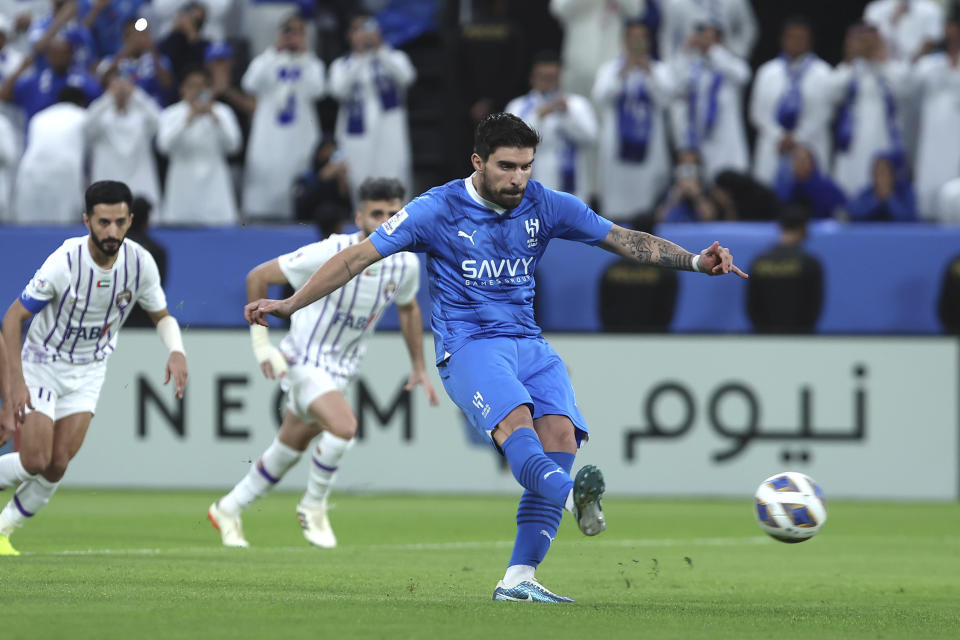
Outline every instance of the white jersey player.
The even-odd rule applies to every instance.
[[[416,296],[419,286],[419,261],[413,253],[400,252],[355,276],[345,287],[295,313],[291,319],[291,328],[278,349],[270,343],[266,327],[253,325],[251,331],[254,354],[266,378],[279,378],[287,395],[286,411],[279,433],[239,483],[229,493],[210,506],[208,516],[227,547],[247,547],[240,517],[242,510],[264,495],[295,465],[315,437],[323,432],[313,455],[307,488],[296,510],[306,540],[319,547],[330,548],[337,544],[326,513],[326,500],[340,460],[352,444],[358,423],[342,392],[357,372],[365,351],[365,340],[373,331],[383,312],[392,302],[397,304],[400,326],[411,360],[413,370],[404,389],[422,385],[432,406],[440,402],[425,371],[422,347],[422,319]],[[402,207],[404,188],[397,179],[371,178],[361,183],[356,223],[361,229],[352,235],[335,235],[260,265],[247,275],[247,297],[250,302],[264,297],[270,284],[289,284],[299,290],[319,267],[343,249],[361,242]]]
[[[125,239],[131,220],[131,190],[122,182],[99,180],[86,189],[84,222],[90,231],[89,235],[70,239],[48,257],[3,318],[3,332],[8,352],[12,407],[22,418],[20,450],[0,457],[0,489],[21,483],[15,494],[0,513],[0,555],[19,555],[8,540],[13,530],[43,507],[55,492],[70,461],[80,448],[94,413],[106,371],[107,360],[116,347],[118,331],[136,302],[148,312],[170,354],[166,367],[166,383],[174,379],[178,399],[182,397],[188,371],[178,322],[169,314],[156,265],[149,253],[136,243]],[[21,346],[22,325],[33,317],[31,325]]]

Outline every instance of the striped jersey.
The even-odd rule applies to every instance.
[[[41,363],[63,361],[79,364],[105,360],[115,350],[119,329],[128,316],[133,304],[138,302],[148,313],[166,309],[166,299],[160,283],[159,271],[153,257],[140,245],[129,239],[124,239],[112,268],[105,270],[98,266],[89,254],[89,236],[69,238],[49,256],[21,293],[20,301],[34,316],[22,348],[22,361]]]
[[[389,303],[408,304],[414,299],[419,287],[420,263],[413,253],[400,252],[374,264],[336,291],[292,314],[290,330],[279,346],[282,353],[295,364],[321,367],[335,379],[349,380],[356,375],[365,352],[365,338],[371,334]],[[360,232],[349,235],[336,234],[277,258],[280,269],[290,284],[299,290],[320,266],[341,250],[362,241]]]

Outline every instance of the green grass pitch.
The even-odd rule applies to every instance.
[[[207,506],[217,496],[209,492],[89,491],[63,489],[37,518],[11,538],[24,555],[0,558],[0,635],[4,640],[60,638],[263,638],[502,638],[606,640],[613,638],[960,638],[960,504],[829,503],[829,522],[814,540],[791,546],[766,538],[752,520],[752,500],[606,500],[608,531],[595,538],[583,538],[568,515],[538,577],[551,589],[579,600],[570,606],[491,602],[491,593],[510,556],[515,500],[504,497],[393,496],[335,495],[331,519],[341,544],[336,550],[311,549],[301,537],[294,513],[297,495],[279,492],[255,504],[244,516],[250,550],[223,549],[205,516]]]

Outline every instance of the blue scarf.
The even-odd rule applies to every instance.
[[[706,98],[706,104],[703,116],[703,134],[700,133],[698,106],[700,80],[701,76],[706,70],[702,60],[697,59],[693,65],[687,91],[688,111],[687,148],[695,150],[700,148],[701,140],[710,137],[716,123],[718,112],[718,97],[719,91],[724,81],[723,75],[717,71],[713,70]]]
[[[791,65],[785,53],[779,56],[786,68],[789,86],[781,98],[776,109],[776,120],[786,131],[793,131],[796,127],[802,113],[803,103],[803,96],[801,90],[802,78],[815,58],[812,54],[806,53],[798,64]]]
[[[295,92],[291,88],[286,101],[276,113],[278,125],[285,126],[293,123],[296,118],[296,99]],[[294,83],[300,79],[301,71],[299,67],[280,67],[278,70],[278,78],[281,82]]]
[[[645,86],[646,80],[642,73],[628,73],[623,80],[623,88],[617,100],[617,121],[619,137],[619,158],[626,162],[641,163],[645,161],[653,125],[653,105]],[[632,92],[629,87],[631,78],[639,80]]]
[[[365,130],[364,119],[364,104],[362,87],[359,82],[354,82],[351,88],[350,95],[346,103],[346,108],[347,124],[346,129],[348,134],[355,135],[359,135],[363,134]]]
[[[382,109],[388,111],[399,106],[399,93],[396,84],[390,76],[384,72],[380,60],[374,59],[372,63],[375,84],[380,98]]]
[[[836,147],[838,151],[845,152],[849,150],[855,131],[854,105],[859,91],[859,81],[858,76],[854,74],[847,88],[845,97],[838,114],[834,129]],[[886,80],[881,73],[877,73],[877,78],[883,94],[888,134],[890,138],[890,153],[895,156],[900,157],[904,154],[902,135],[897,119],[897,111],[895,99]]]

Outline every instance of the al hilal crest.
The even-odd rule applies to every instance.
[[[537,235],[539,232],[539,220],[536,218],[526,219],[525,224],[526,230],[530,237],[527,241],[528,248],[533,248],[537,246],[538,242]]]
[[[130,290],[125,289],[116,295],[115,301],[118,307],[122,309],[129,305],[132,298],[132,294]]]

